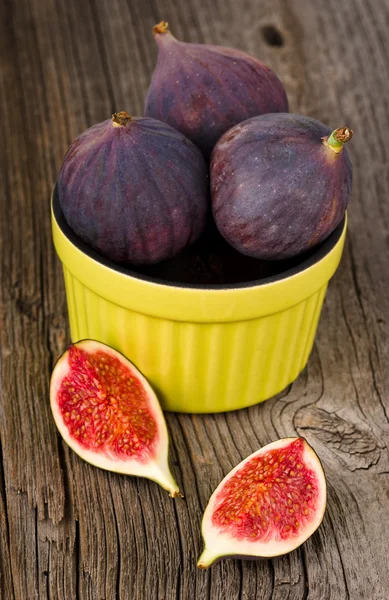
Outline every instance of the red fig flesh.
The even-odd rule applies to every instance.
[[[352,182],[352,166],[344,144],[352,137],[352,131],[347,128],[337,129],[331,135],[331,130],[317,120],[302,115],[283,113],[255,117],[237,125],[224,134],[215,147],[211,159],[211,181],[212,209],[216,224],[223,237],[238,251],[254,258],[270,260],[291,258],[313,248],[330,235],[343,219],[351,192]]]
[[[209,181],[206,163],[199,149],[180,133],[165,123],[148,118],[132,118],[125,113],[114,113],[112,120],[108,120],[91,127],[72,143],[65,157],[57,182],[58,197],[65,219],[74,232],[86,243],[108,259],[120,264],[152,264],[173,257],[199,237],[204,227],[209,205]]]
[[[190,139],[208,156],[221,135],[234,125],[253,116],[265,113],[289,111],[286,94],[282,84],[274,72],[259,60],[241,51],[212,45],[185,43],[177,40],[167,29],[167,23],[162,22],[153,29],[159,49],[158,62],[145,100],[145,115],[168,123],[180,131]]]
[[[168,434],[162,411],[155,394],[146,380],[131,362],[118,352],[104,344],[91,340],[84,340],[70,346],[57,362],[52,374],[50,392],[51,409],[58,429],[64,440],[81,458],[100,468],[125,474],[149,478],[155,481],[170,493],[173,497],[179,495],[178,487],[171,474],[168,465]]]
[[[320,461],[311,446],[302,438],[285,438],[267,445],[244,460],[227,475],[214,492],[205,511],[202,523],[202,531],[205,547],[198,563],[199,568],[206,568],[219,559],[228,556],[236,556],[244,558],[274,557],[290,552],[307,540],[319,526],[323,518],[326,505],[326,481]]]

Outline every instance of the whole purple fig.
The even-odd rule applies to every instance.
[[[269,260],[289,258],[298,255],[320,243],[336,228],[344,216],[351,192],[352,182],[352,165],[344,145],[352,136],[352,132],[347,126],[333,131],[317,120],[297,114],[279,113],[254,117],[234,127],[225,133],[214,148],[211,159],[211,190],[213,215],[219,231],[232,246],[242,253],[256,258]]]
[[[162,22],[154,27],[154,34],[159,47],[158,60],[146,98],[145,107],[145,115],[159,119],[175,127],[195,143],[207,157],[222,134],[236,124],[253,116],[271,112],[288,112],[288,104],[286,94],[281,82],[271,69],[257,59],[241,51],[212,45],[185,43],[177,40],[167,29],[167,23]]]
[[[149,118],[132,118],[123,112],[113,114],[112,120],[107,120],[88,129],[72,143],[65,157],[57,182],[59,201],[66,220],[75,233],[85,242],[104,256],[117,263],[150,264],[173,257],[198,237],[204,228],[209,205],[209,183],[206,163],[199,149],[179,132],[165,123]]]

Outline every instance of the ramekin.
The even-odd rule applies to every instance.
[[[328,283],[338,267],[343,249],[347,225],[346,217],[333,233],[307,258],[296,267],[269,278],[242,284],[209,286],[177,284],[142,276],[107,260],[84,244],[67,225],[54,189],[52,200],[52,228],[54,245],[63,267],[72,342],[87,338],[98,340],[117,349],[130,359],[147,378],[157,393],[163,408],[168,411],[195,413],[212,413],[244,408],[274,396],[295,380],[307,363],[313,344]]]

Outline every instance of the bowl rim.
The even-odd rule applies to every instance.
[[[89,258],[104,267],[125,276],[159,286],[166,286],[170,288],[178,288],[209,291],[235,290],[256,287],[261,287],[291,278],[313,267],[329,254],[335,247],[340,240],[347,224],[347,213],[345,213],[341,221],[331,234],[317,246],[313,250],[311,254],[296,265],[279,273],[268,277],[250,281],[225,284],[197,284],[171,281],[164,279],[141,274],[125,266],[117,264],[101,255],[78,237],[67,223],[60,204],[56,182],[52,194],[52,214],[59,228],[68,241]]]

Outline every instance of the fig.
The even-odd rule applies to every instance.
[[[145,100],[145,115],[169,123],[194,142],[203,152],[207,158],[220,136],[234,125],[253,116],[271,112],[288,112],[288,103],[286,93],[281,82],[272,70],[259,60],[239,50],[213,45],[198,44],[181,42],[170,33],[166,22],[162,22],[154,27],[154,35],[159,48],[158,60]]]
[[[221,235],[239,252],[258,259],[272,260],[285,259],[297,256],[314,247],[327,238],[343,219],[350,197],[352,185],[352,165],[344,144],[352,137],[352,130],[346,127],[332,131],[318,120],[298,114],[280,113],[257,116],[237,125],[224,134],[215,147],[211,159],[211,192],[213,216]]]
[[[198,567],[205,568],[224,557],[255,558],[265,558],[283,555],[295,549],[310,537],[319,526],[323,518],[326,506],[326,480],[319,458],[304,438],[285,438],[271,443],[252,454],[231,471],[223,480],[212,495],[204,513],[202,524],[202,533],[205,544],[205,548],[198,561]]]
[[[73,142],[65,156],[59,175],[57,185],[59,201],[67,223],[82,240],[108,259],[121,264],[152,264],[175,256],[185,247],[197,239],[204,227],[209,206],[209,182],[207,166],[201,153],[196,146],[168,124],[149,118],[132,118],[125,112],[113,114],[112,119],[97,124],[88,129]]]
[[[113,348],[93,340],[83,340],[70,346],[56,363],[52,374],[50,388],[50,403],[56,425],[64,441],[84,460],[97,467],[114,472],[148,478],[156,482],[174,498],[181,494],[168,466],[168,434],[162,411],[157,398],[148,382],[131,362]]]

